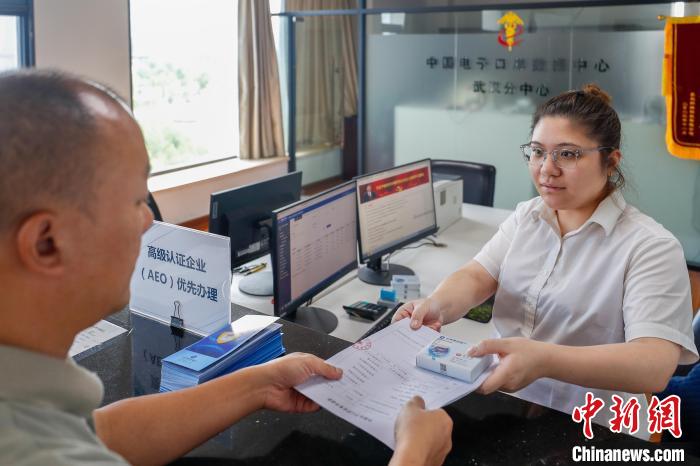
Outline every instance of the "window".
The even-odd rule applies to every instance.
[[[237,2],[228,0],[130,0],[133,106],[136,117],[143,129],[154,173],[232,157],[238,155],[238,66]]]
[[[16,17],[12,16],[0,16],[0,71],[17,68],[20,67],[20,60],[18,42],[18,21]]]
[[[0,71],[19,68],[33,65],[33,45],[31,40],[32,18],[30,0],[0,0]]]

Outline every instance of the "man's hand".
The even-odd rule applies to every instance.
[[[318,357],[303,353],[294,353],[259,366],[262,373],[261,388],[264,394],[262,408],[286,412],[302,413],[318,410],[319,406],[314,402],[295,390],[293,387],[302,383],[316,375],[322,376],[328,379],[335,380],[340,379],[342,375],[342,370],[328,364]]]
[[[416,330],[423,325],[427,326],[439,332],[443,322],[443,318],[441,314],[441,305],[434,299],[429,297],[424,299],[411,301],[407,302],[397,310],[392,319],[392,324],[404,318],[411,318],[411,328]]]
[[[519,337],[515,338],[492,339],[485,340],[469,350],[468,355],[472,357],[478,357],[490,354],[499,355],[500,361],[493,372],[482,384],[478,392],[488,394],[498,390],[512,392],[522,389],[544,375],[548,364],[548,344],[534,340]]]
[[[396,449],[390,465],[441,465],[452,447],[451,437],[453,424],[452,420],[443,409],[433,410],[425,410],[425,402],[420,396],[415,396],[403,407],[397,419],[395,426]]]

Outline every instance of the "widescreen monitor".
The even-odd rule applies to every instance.
[[[301,172],[294,172],[282,176],[243,186],[211,194],[210,203],[209,232],[225,236],[231,238],[231,267],[235,268],[269,253],[273,210],[299,201],[301,193]],[[240,280],[239,289],[246,293],[261,296],[269,296],[273,294],[272,272],[268,270],[249,275]]]
[[[357,267],[357,207],[355,197],[356,190],[355,182],[351,181],[305,200],[275,211],[273,218],[274,243],[273,250],[274,284],[274,314],[305,326],[329,333],[337,327],[337,317],[327,310],[304,305],[320,292]]]
[[[420,161],[384,170],[356,178],[356,192],[358,207],[358,221],[360,260],[367,265],[359,268],[358,275],[363,282],[379,285],[389,285],[393,274],[412,275],[413,271],[407,267],[394,263],[388,264],[382,262],[382,257],[420,239],[436,232],[437,228],[430,158]]]

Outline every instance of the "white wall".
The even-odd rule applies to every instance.
[[[36,66],[40,68],[56,68],[83,76],[106,84],[129,102],[131,98],[130,73],[129,16],[128,0],[34,0],[35,50]]]

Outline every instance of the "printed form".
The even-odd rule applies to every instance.
[[[69,357],[75,356],[96,346],[100,345],[128,330],[104,320],[101,320],[93,326],[86,329],[81,332],[76,336],[72,345],[69,351]]]
[[[409,328],[410,319],[405,319],[380,331],[329,358],[326,362],[343,369],[343,377],[337,381],[330,381],[316,377],[296,387],[297,390],[329,411],[372,435],[393,449],[395,445],[394,432],[394,423],[403,405],[414,395],[420,395],[425,401],[427,409],[440,408],[467,395],[478,388],[494,367],[488,369],[472,384],[416,367],[415,362],[416,354],[438,337],[439,333],[427,327],[421,327],[418,331]]]

